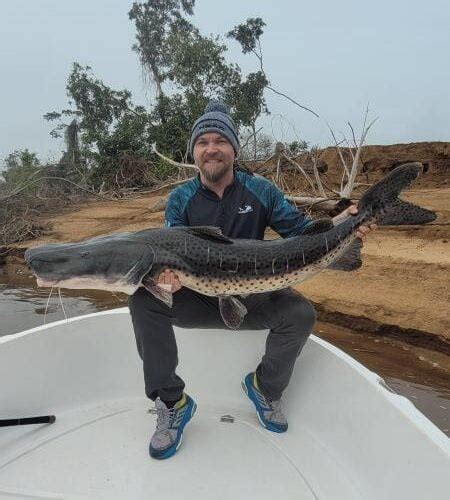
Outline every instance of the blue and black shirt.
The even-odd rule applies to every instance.
[[[258,177],[237,168],[234,172],[234,182],[226,188],[221,199],[212,191],[201,183],[199,175],[193,179],[175,189],[171,194],[168,201],[165,214],[165,223],[167,227],[180,226],[213,226],[221,228],[224,235],[233,238],[264,239],[264,234],[266,227],[270,227],[284,238],[300,235],[312,221],[307,216],[298,210],[285,198],[283,194],[273,183],[262,177]]]

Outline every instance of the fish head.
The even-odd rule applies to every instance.
[[[57,286],[62,288],[95,289],[100,289],[133,293],[139,284],[141,279],[152,264],[148,247],[145,242],[132,240],[126,235],[120,235],[92,239],[79,243],[57,244],[51,244],[29,249],[25,253],[25,261],[37,278],[37,284],[44,287]]]

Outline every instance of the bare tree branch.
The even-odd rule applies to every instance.
[[[303,109],[311,113],[318,118],[320,118],[318,114],[312,110],[300,104],[290,97],[283,93],[278,91],[272,87],[268,85],[267,84],[266,88],[277,94],[282,96],[286,98],[294,104]]]
[[[59,180],[70,184],[75,186],[80,189],[94,196],[111,201],[121,201],[114,198],[110,198],[103,195],[97,193],[81,186],[74,182],[67,179],[61,177],[51,176],[44,176],[30,182],[26,184],[21,186],[13,192],[1,198],[0,199],[0,203],[19,194],[28,188],[37,183],[43,180]]]
[[[350,122],[349,121],[347,122],[350,128],[352,133],[353,143],[355,148],[357,148],[357,143],[354,130]]]
[[[350,174],[349,170],[344,158],[340,149],[340,144],[337,140],[333,130],[332,129],[330,125],[329,125],[327,121],[326,123],[329,129],[333,139],[335,143],[336,148],[342,164],[344,171],[341,179],[340,190],[341,192],[343,189],[343,185],[345,176],[346,174],[348,179],[350,175]]]
[[[347,183],[345,187],[342,191],[342,197],[349,198],[354,188],[355,180],[359,170],[359,163],[362,147],[364,143],[368,132],[373,125],[378,119],[377,117],[373,120],[366,126],[369,109],[367,106],[364,118],[363,127],[358,147],[356,153],[354,157],[352,166],[349,178]]]
[[[263,128],[264,127],[260,127],[259,129],[254,132],[254,133],[249,135],[249,136],[244,144],[240,146],[240,149],[243,150],[248,144],[248,143],[252,137],[253,137],[256,142],[256,136]],[[257,159],[252,159],[250,160],[240,160],[243,161],[254,161]]]
[[[169,183],[159,186],[158,187],[151,190],[145,191],[141,191],[140,194],[147,194],[154,193],[163,189],[181,184],[185,183],[195,178],[195,177],[196,176],[185,179],[179,180]]]
[[[152,144],[152,152],[153,152],[158,156],[168,163],[179,168],[189,168],[193,169],[198,170],[197,166],[193,164],[181,163],[175,161],[170,158],[167,157],[161,153],[157,151],[156,146],[155,144]]]
[[[326,197],[326,194],[323,186],[321,181],[317,166],[317,162],[316,151],[315,151],[310,155],[313,166],[313,171],[316,181],[318,187],[319,193],[321,197]]]
[[[303,168],[297,163],[295,161],[284,155],[282,156],[287,159],[290,163],[297,167],[298,169],[303,175],[306,179],[312,188],[313,192],[316,193],[316,188],[313,182],[309,176]]]

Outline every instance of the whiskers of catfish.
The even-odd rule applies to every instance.
[[[46,320],[47,314],[48,309],[51,296],[52,296],[53,290],[54,287],[52,286],[50,290],[50,292],[47,301],[44,313],[44,324],[46,324]]]
[[[44,313],[44,324],[46,324],[46,319],[49,305],[51,297],[53,292],[54,286],[52,286],[48,297]],[[60,287],[58,287],[58,295],[62,310],[66,321],[68,320],[66,313],[62,299],[60,289]]]
[[[65,320],[67,321],[68,318],[67,317],[64,306],[61,295],[60,287],[58,287],[58,293],[59,299],[64,316]]]

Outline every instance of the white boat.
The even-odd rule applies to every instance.
[[[198,403],[197,413],[185,430],[183,444],[175,456],[165,461],[152,460],[148,454],[148,443],[157,419],[147,411],[154,405],[144,397],[142,366],[136,350],[128,309],[118,309],[53,323],[17,334],[0,337],[0,420],[54,414],[57,420],[53,424],[0,427],[0,499],[179,499],[405,499],[449,499],[450,485],[450,448],[448,438],[405,398],[391,392],[382,379],[327,342],[312,336],[300,356],[284,400],[290,427],[286,434],[274,434],[262,428],[250,403],[241,390],[241,378],[256,366],[264,349],[266,332],[237,332],[213,330],[176,330],[180,363],[178,371],[187,383],[187,391]]]

